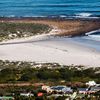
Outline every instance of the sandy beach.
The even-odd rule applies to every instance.
[[[73,39],[74,38],[61,37],[55,36],[56,34],[61,36],[66,35],[66,36],[83,34],[85,32],[87,32],[95,30],[100,28],[100,22],[96,21],[61,21],[57,22],[53,21],[43,21],[45,20],[29,21],[25,20],[24,22],[40,23],[48,24],[56,28],[51,31],[51,32],[47,34],[43,34],[26,38],[10,40],[8,41],[4,41],[0,43],[0,59],[4,60],[21,61],[29,61],[45,63],[45,62],[54,63],[54,62],[57,63],[65,65],[82,65],[92,67],[100,67],[100,52],[97,52],[95,49],[84,46],[74,42]],[[24,21],[19,20],[19,22],[23,22]],[[87,29],[87,25],[91,25],[88,27]]]
[[[19,39],[11,40],[0,45],[0,59],[4,60],[19,61],[33,61],[43,63],[47,62],[54,63],[54,62],[65,65],[72,65],[70,64],[77,65],[82,65],[95,67],[99,67],[100,63],[100,53],[95,50],[91,48],[88,48],[86,47],[73,42],[71,38],[61,37],[55,37],[44,35],[40,35],[35,37],[35,36],[25,39]]]

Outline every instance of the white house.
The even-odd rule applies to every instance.
[[[93,86],[97,85],[96,84],[96,82],[94,81],[90,81],[86,83],[86,85]]]
[[[34,94],[30,93],[20,93],[20,96],[28,96],[26,97],[34,96]]]

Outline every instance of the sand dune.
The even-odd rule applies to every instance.
[[[68,20],[60,19],[49,19],[43,18],[45,19],[37,18],[22,18],[18,19],[14,18],[16,19],[10,18],[0,18],[0,22],[10,22],[14,23],[12,22],[17,23],[33,23],[46,24],[54,28],[57,28],[56,34],[62,36],[64,35],[65,37],[65,35],[68,36],[84,35],[85,33],[95,30],[100,29],[100,19],[93,19],[89,20],[83,19],[84,20],[80,19],[68,19],[70,20],[66,19]]]

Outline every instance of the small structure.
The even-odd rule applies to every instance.
[[[95,86],[96,84],[96,82],[94,81],[90,81],[86,83],[86,85],[91,86]]]
[[[2,96],[4,97],[0,97],[0,100],[14,100],[14,97],[6,96]]]
[[[37,97],[42,97],[43,95],[42,91],[41,93],[40,91],[37,95],[39,96]]]
[[[42,86],[42,90],[48,91],[46,92],[48,93],[52,93],[53,92],[53,88],[52,90],[50,86],[43,85],[45,86]]]
[[[65,93],[72,93],[74,91],[70,88],[72,87],[66,87],[62,89],[62,92]]]
[[[42,90],[46,90],[51,87],[49,86],[43,85],[42,88]]]
[[[59,92],[64,92],[62,90],[67,87],[65,86],[53,86],[50,88],[54,91]]]
[[[87,92],[87,88],[78,88],[79,93],[82,94],[86,94]]]
[[[20,93],[20,96],[24,96],[29,97],[34,96],[34,94],[30,93]]]
[[[87,92],[88,94],[95,93],[99,91],[100,91],[100,86],[94,86],[90,87],[90,88]]]
[[[94,81],[90,81],[85,84],[89,86],[86,90],[86,91],[88,94],[95,93],[99,91],[100,91],[100,84],[96,84],[96,82]]]

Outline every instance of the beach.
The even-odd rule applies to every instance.
[[[44,63],[48,62],[49,63],[58,63],[64,65],[81,65],[89,67],[100,67],[100,52],[93,48],[83,45],[82,45],[79,43],[72,40],[74,39],[69,36],[72,36],[83,35],[87,32],[95,30],[100,28],[100,21],[93,20],[91,21],[74,20],[58,21],[48,20],[50,21],[44,20],[31,20],[27,19],[29,20],[8,20],[5,22],[9,21],[20,22],[22,23],[23,21],[27,23],[38,23],[47,24],[53,27],[53,28],[49,33],[43,34],[38,35],[25,38],[24,37],[20,39],[15,39],[1,42],[0,45],[0,59],[3,60],[20,61],[24,61]],[[90,26],[87,28],[88,23]],[[77,35],[76,33],[77,31]]]

